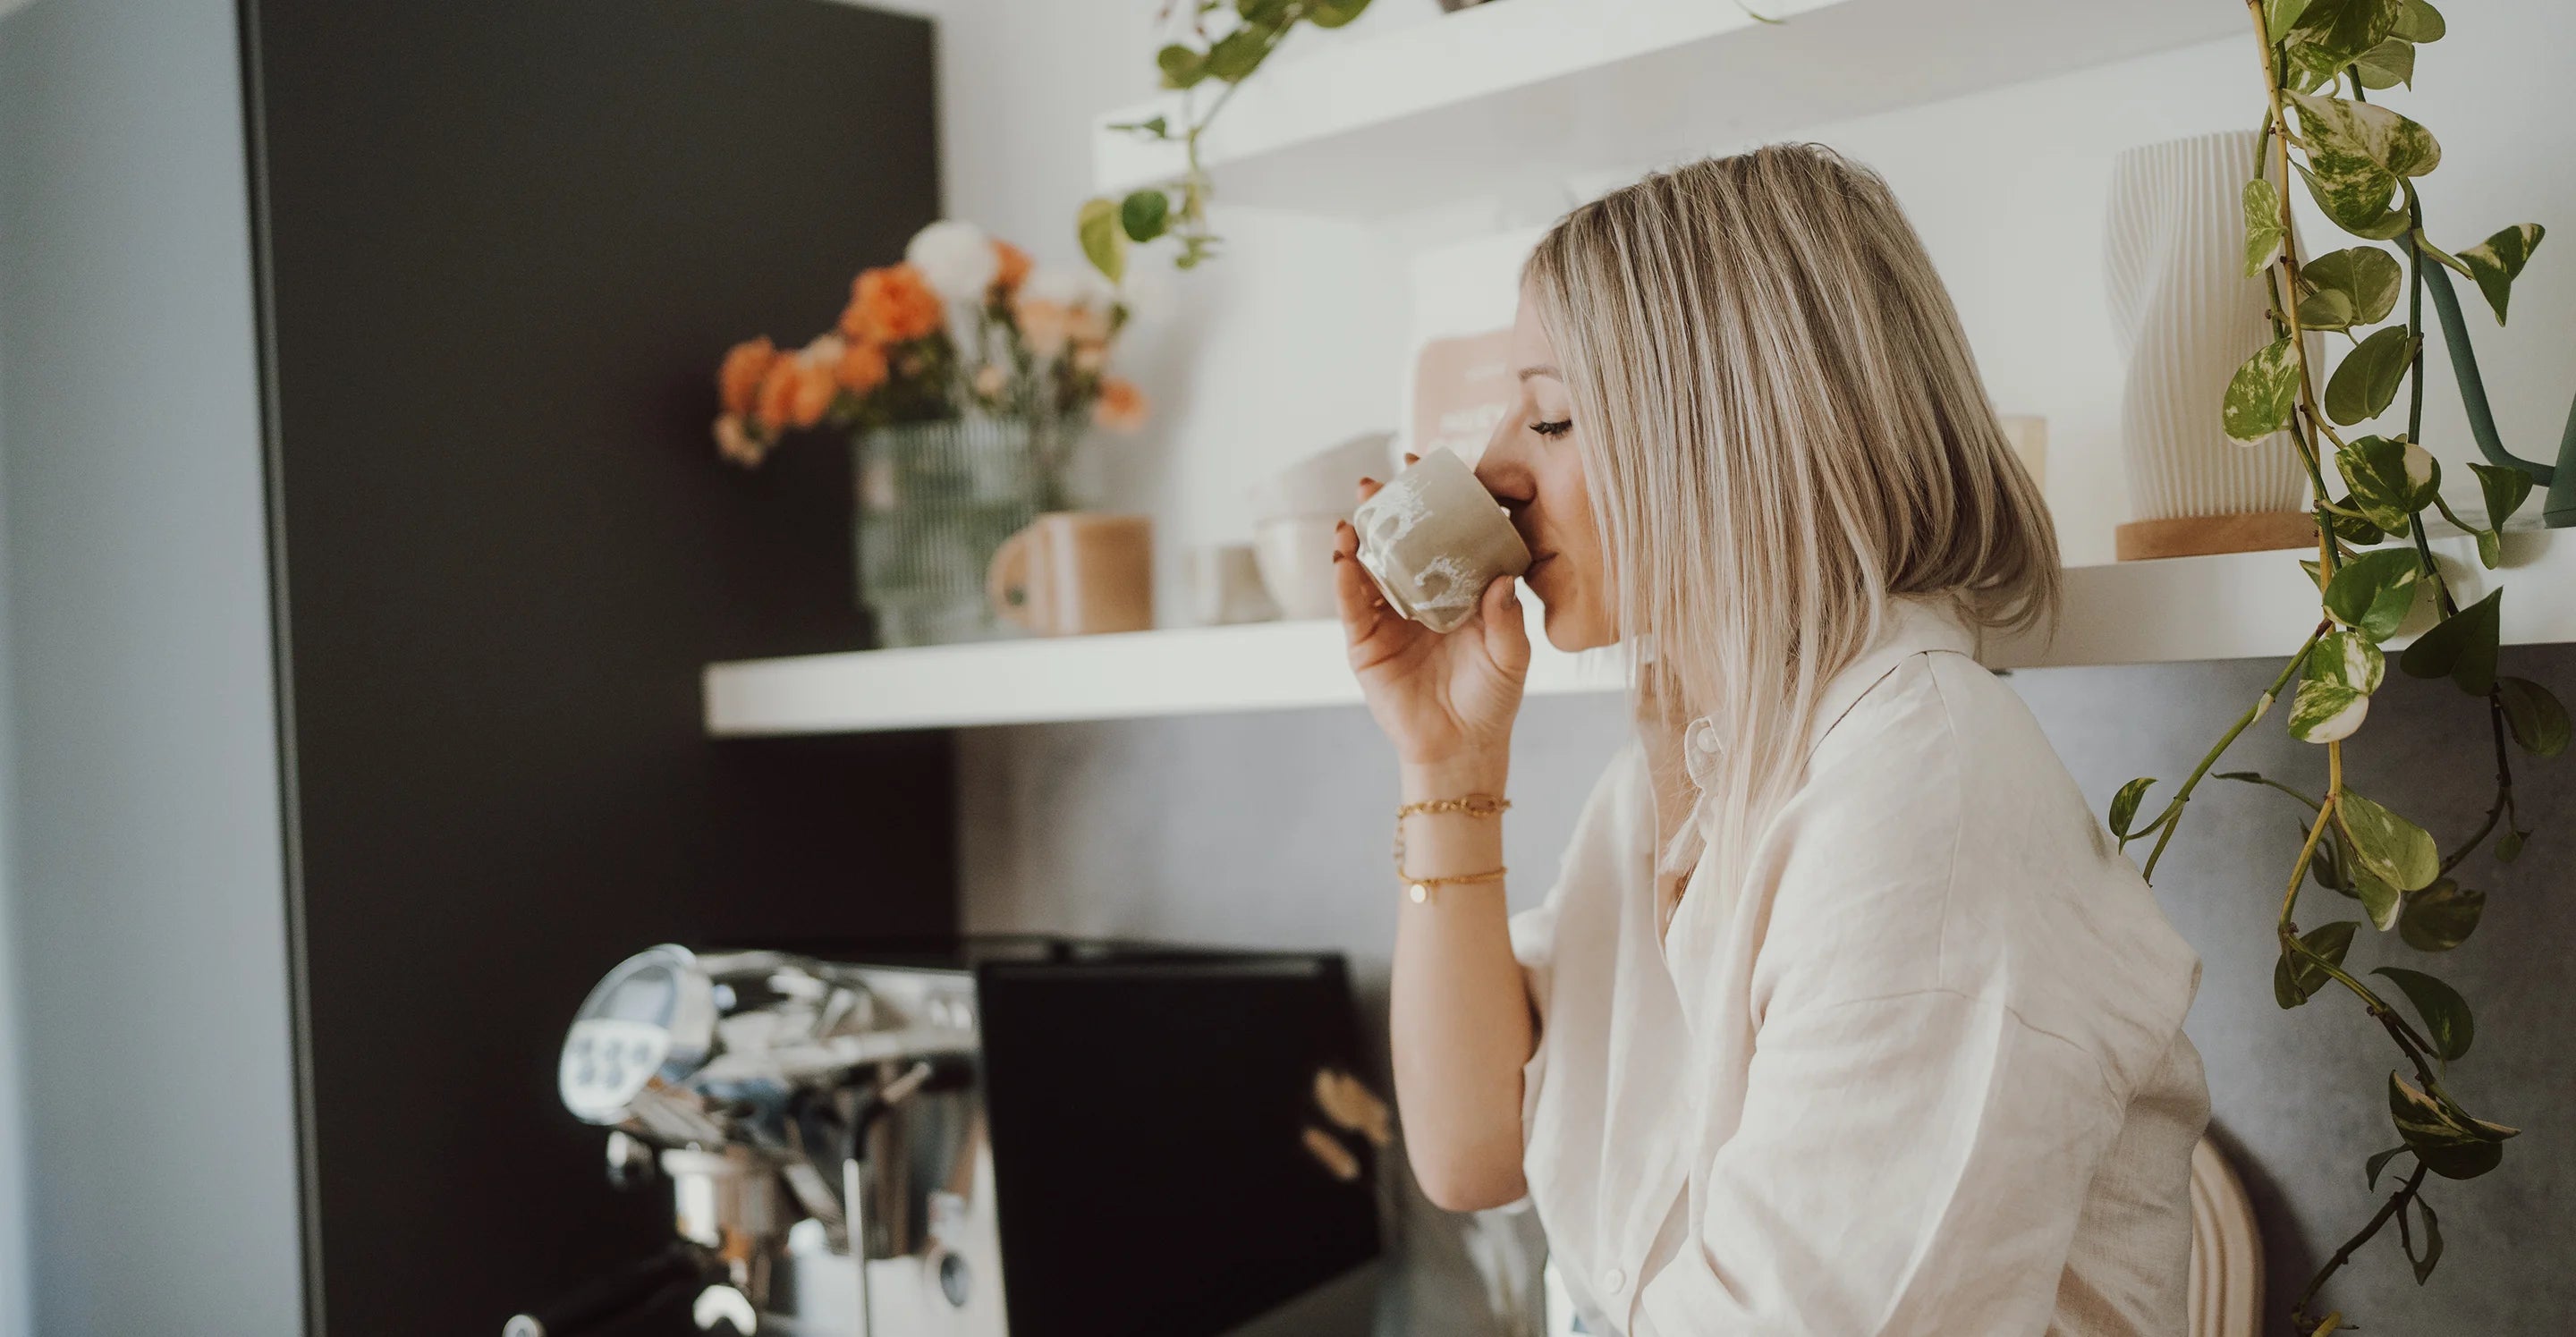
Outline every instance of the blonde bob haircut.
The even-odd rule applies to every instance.
[[[2039,491],[2015,457],[1991,407],[1954,308],[1918,238],[1882,178],[1819,145],[1777,145],[1661,172],[1571,212],[1538,243],[1523,280],[1564,374],[1622,638],[1644,647],[1637,688],[1649,708],[1711,717],[1727,742],[1704,835],[1737,852],[1798,776],[1824,684],[1878,636],[1892,595],[1947,598],[1977,627],[2015,630],[2054,620],[2060,589],[2055,537]]]

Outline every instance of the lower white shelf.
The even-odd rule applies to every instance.
[[[1309,621],[815,655],[711,664],[704,677],[705,727],[718,737],[840,733],[1272,710],[1358,703],[1337,622]],[[2232,659],[2286,654],[2300,642],[2318,607],[2297,552],[2272,552],[2069,568],[2064,616],[2052,638],[2022,637],[1991,646],[1982,657],[1995,668],[2024,668]],[[2440,538],[2433,548],[2464,604],[2504,582],[2503,639],[2508,645],[2576,641],[2576,536],[2538,531],[2507,535],[2503,570],[2485,571],[2467,538]],[[1616,650],[1563,655],[1536,637],[1529,692],[1546,695],[1625,689],[1625,662]]]

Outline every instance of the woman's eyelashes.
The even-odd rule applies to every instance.
[[[1561,437],[1571,430],[1571,418],[1551,421],[1536,421],[1530,424],[1530,429],[1541,437],[1552,439]]]

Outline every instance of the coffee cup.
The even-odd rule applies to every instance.
[[[1486,588],[1496,577],[1519,577],[1531,564],[1530,552],[1505,513],[1463,460],[1444,449],[1434,449],[1392,478],[1353,512],[1360,562],[1392,609],[1438,633],[1452,632],[1475,616]]]
[[[1037,635],[1057,636],[1146,630],[1152,626],[1152,559],[1150,518],[1144,516],[1060,512],[1044,514],[1002,543],[988,569],[987,592],[997,617]]]

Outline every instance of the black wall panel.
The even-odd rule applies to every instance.
[[[714,364],[730,341],[761,332],[799,339],[831,322],[859,265],[888,260],[937,207],[930,27],[922,21],[810,0],[246,0],[244,27],[262,270],[300,953],[309,1237],[316,1265],[315,1332],[368,1337],[496,1333],[505,1315],[665,1237],[663,1194],[613,1195],[599,1173],[600,1134],[573,1124],[552,1093],[554,1046],[585,988],[625,953],[655,942],[930,934],[955,925],[950,769],[945,735],[709,744],[699,726],[698,671],[707,660],[852,647],[864,634],[850,594],[846,451],[822,440],[799,443],[751,475],[716,462],[708,440]]]

